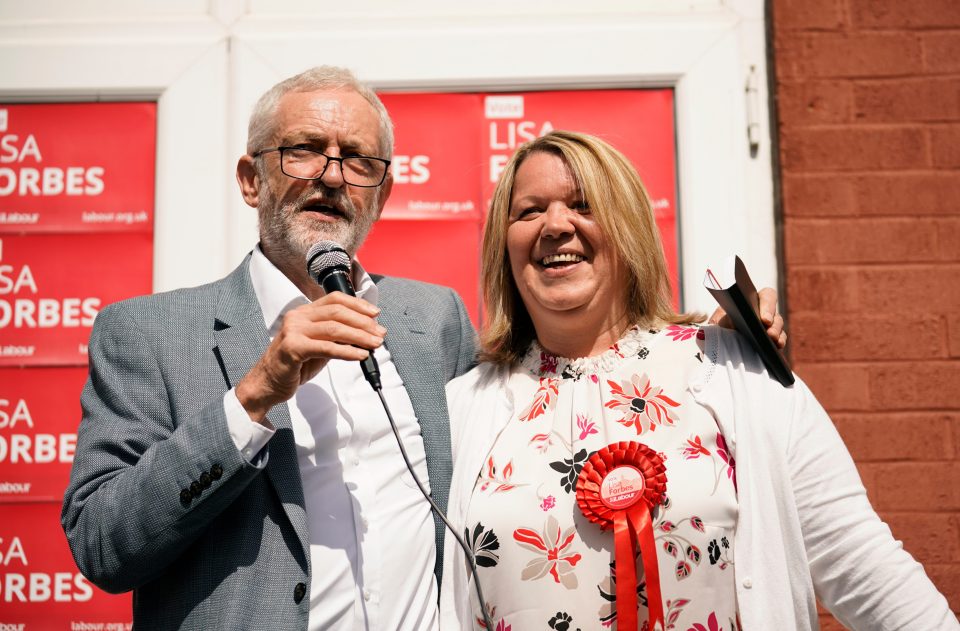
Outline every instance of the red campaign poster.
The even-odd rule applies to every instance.
[[[476,219],[483,216],[479,203],[483,173],[480,140],[476,129],[482,116],[482,96],[477,94],[398,94],[380,94],[394,122],[395,128],[395,150],[391,165],[393,189],[382,217],[386,219]]]
[[[623,152],[634,163],[649,193],[662,239],[673,287],[675,305],[679,303],[674,106],[672,89],[641,89],[632,90],[579,90],[512,93],[432,94],[380,94],[395,123],[397,155],[392,166],[395,183],[382,218],[358,256],[371,271],[409,277],[455,287],[467,303],[475,323],[479,321],[479,249],[482,226],[493,187],[505,163],[519,145],[553,129],[567,129],[599,135]],[[441,225],[452,220],[463,225]]]
[[[83,365],[87,360],[87,344],[94,318],[103,306],[130,296],[150,293],[152,288],[152,233],[92,233],[88,234],[14,235],[0,236],[0,366]]]
[[[0,368],[0,504],[13,501],[47,501],[60,502],[67,484],[76,446],[77,430],[81,416],[80,395],[87,376],[87,367],[65,367],[61,368]]]
[[[114,595],[108,594],[93,586],[77,569],[60,525],[60,505],[55,503],[0,504],[0,629],[59,631],[128,630],[132,625],[132,602],[130,594]]]
[[[56,232],[153,231],[156,130],[156,102],[132,102],[128,103],[0,104],[0,233]]]
[[[636,89],[632,90],[582,90],[489,94],[484,95],[484,162],[487,166],[483,195],[484,201],[491,198],[494,186],[506,162],[519,145],[555,129],[564,129],[592,134],[605,140],[627,156],[635,166],[648,192],[661,235],[674,295],[674,304],[679,304],[679,277],[677,261],[676,166],[673,91],[669,89]]]

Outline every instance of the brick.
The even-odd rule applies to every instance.
[[[955,261],[960,260],[960,219],[942,219],[936,221],[939,259],[946,261]],[[954,290],[960,290],[960,281],[954,285]]]
[[[953,425],[951,437],[954,450],[954,459],[960,460],[960,419],[955,419]]]
[[[785,171],[815,171],[897,169],[906,169],[928,166],[927,134],[922,127],[849,127],[798,129],[785,129],[781,135],[781,146],[782,166]]]
[[[879,510],[929,511],[960,510],[960,462],[934,463],[909,463],[889,463],[876,472],[878,496],[874,506]]]
[[[921,44],[926,72],[960,72],[960,30],[951,32],[939,32],[925,33],[921,35]]]
[[[937,361],[928,360],[921,362],[908,362],[874,363],[867,368],[870,402],[873,410],[917,410],[956,409],[958,405],[957,393],[960,392],[960,361],[955,360]],[[960,477],[953,479],[960,493]]]
[[[834,314],[918,314],[946,314],[960,311],[960,291],[956,290],[960,276],[960,265],[952,263],[942,263],[934,265],[884,266],[859,267],[853,266],[811,267],[793,265],[787,269],[787,294],[791,317],[805,311],[826,312]]]
[[[826,78],[859,78],[907,76],[919,74],[923,71],[923,57],[919,36],[911,33],[787,33],[776,39],[777,71],[779,80]]]
[[[894,80],[873,81],[856,84],[853,89],[854,114],[857,119],[867,122],[906,122],[929,121],[951,121],[960,120],[960,78],[926,78],[915,80],[898,79]]]
[[[856,461],[861,463],[906,460],[953,460],[956,450],[954,431],[960,421],[960,412],[922,412],[888,413],[865,412],[861,413],[838,413],[833,415],[833,420],[849,451]],[[897,440],[891,440],[891,436],[896,436]]]
[[[784,213],[787,218],[804,217],[882,216],[960,215],[960,171],[901,171],[876,174],[866,173],[786,173],[783,178]]]
[[[786,82],[778,86],[777,95],[778,114],[781,125],[810,125],[849,122],[853,121],[854,92],[853,85],[850,81],[814,81],[810,82]]]
[[[890,267],[865,268],[858,271],[859,309],[869,313],[902,313],[921,312],[944,314],[960,311],[960,293],[957,288],[960,277],[960,265],[952,264],[906,266],[902,268]]]
[[[908,2],[901,0],[848,0],[850,8],[852,25],[858,29],[903,29],[928,27],[941,28],[960,26],[960,8],[955,0],[927,0]]]
[[[845,315],[807,313],[791,315],[791,336],[793,357],[798,361],[835,361],[896,360],[919,359],[944,356],[943,341],[946,336],[942,320],[939,316],[924,315],[907,318],[901,315],[871,315],[855,318]],[[909,344],[904,344],[903,331],[910,331]]]
[[[836,29],[844,25],[843,11],[840,0],[778,0],[774,5],[774,23],[779,30],[814,29]]]
[[[857,215],[858,211],[857,191],[854,179],[847,176],[838,177],[832,174],[821,175],[794,174],[784,176],[782,183],[783,188],[784,214],[788,217],[816,217]],[[958,178],[958,190],[960,190],[960,178]]]
[[[800,268],[794,266],[787,269],[787,295],[791,316],[806,311],[828,311],[834,313],[847,313],[860,310],[860,275],[857,269],[832,267]]]
[[[923,215],[960,214],[960,171],[953,172],[921,172],[870,174],[854,177],[851,184],[856,201],[856,206],[863,215]]]
[[[929,128],[933,164],[938,167],[960,167],[960,125],[942,125]]]
[[[954,314],[950,314],[946,316],[947,321],[948,341],[948,351],[951,357],[960,357],[960,315]]]
[[[920,219],[875,218],[871,219],[814,219],[792,220],[784,226],[784,252],[787,264],[833,263],[907,262],[932,261],[940,259],[939,237],[941,225],[934,220]]]
[[[807,363],[796,361],[793,366],[794,370],[808,386],[823,406],[830,411],[849,410],[866,410],[871,408],[869,378],[864,365],[820,363]]]
[[[949,563],[960,562],[960,515],[948,513],[919,513],[882,514],[881,516],[890,527],[895,537],[903,543],[905,549],[909,552],[922,564]]]

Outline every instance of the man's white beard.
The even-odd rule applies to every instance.
[[[339,189],[328,189],[326,198],[336,202],[348,215],[335,222],[317,220],[307,223],[301,215],[303,206],[318,194],[316,189],[307,190],[300,197],[277,208],[277,201],[265,178],[261,177],[262,186],[258,208],[261,241],[266,252],[294,263],[303,261],[309,248],[319,241],[329,240],[339,243],[352,258],[359,249],[376,219],[380,192],[378,188],[368,209],[358,210],[343,188]]]

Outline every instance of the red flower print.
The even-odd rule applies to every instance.
[[[506,619],[501,619],[497,625],[496,631],[512,631],[512,625],[508,625],[505,620]]]
[[[585,415],[577,414],[577,426],[580,431],[579,441],[581,441],[591,434],[597,434],[598,432],[593,422],[588,419]]]
[[[685,459],[690,460],[698,458],[702,455],[710,455],[710,451],[702,445],[701,437],[698,435],[694,435],[691,439],[687,439],[686,444],[681,450]]]
[[[543,499],[540,506],[543,511],[547,511],[555,507],[556,503],[556,499],[552,494]]]
[[[530,438],[528,445],[532,445],[537,452],[543,454],[553,443],[553,441],[550,434],[539,433]]]
[[[540,356],[540,372],[543,374],[556,374],[558,366],[557,356],[541,351]]]
[[[484,491],[492,485],[497,484],[496,488],[491,492],[495,493],[513,489],[516,485],[509,483],[513,472],[512,459],[502,470],[498,471],[493,456],[490,456],[485,467],[481,472],[479,479],[482,483],[480,487],[480,491]]]
[[[619,384],[613,381],[608,381],[613,399],[605,403],[605,407],[622,411],[625,416],[617,421],[627,427],[634,427],[638,436],[645,432],[644,421],[648,422],[647,427],[653,432],[657,425],[673,425],[677,417],[670,408],[678,408],[680,404],[664,394],[662,388],[652,385],[647,376],[634,374],[630,381]]]
[[[537,557],[527,563],[521,574],[521,580],[537,580],[549,573],[555,581],[568,589],[575,589],[578,583],[574,568],[581,558],[580,553],[575,553],[570,549],[575,539],[575,527],[572,526],[562,531],[556,518],[549,516],[542,532],[527,528],[516,529],[513,534],[515,541],[526,550],[536,553]]]
[[[699,339],[704,339],[702,330],[698,327],[691,327],[679,325],[669,325],[666,330],[666,335],[676,341],[684,341],[692,338],[695,336]]]
[[[717,453],[727,466],[726,472],[728,477],[732,482],[736,491],[737,487],[736,483],[735,466],[735,459],[728,451],[726,442],[722,434],[718,433],[716,438],[717,448]]]
[[[683,609],[690,601],[689,599],[677,599],[673,600],[667,600],[665,604],[667,608],[666,617],[666,629],[671,630],[675,628],[675,625]]]
[[[698,623],[693,624],[687,631],[721,631],[714,611],[709,616],[706,625]]]
[[[533,401],[529,407],[518,417],[522,421],[530,421],[544,414],[546,411],[555,407],[559,390],[558,385],[559,380],[556,378],[540,378],[540,384]]]
[[[487,604],[487,614],[490,620],[492,621],[497,619],[496,614],[496,606],[494,606]],[[480,614],[476,614],[475,619],[479,628],[482,629],[488,629],[485,622],[484,617]]]

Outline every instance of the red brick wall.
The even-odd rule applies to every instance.
[[[857,462],[872,503],[906,547],[922,564],[956,611],[960,611],[960,2],[956,0],[772,0],[780,168],[783,196],[786,290],[794,366],[828,409]],[[826,615],[824,629],[842,628]]]

